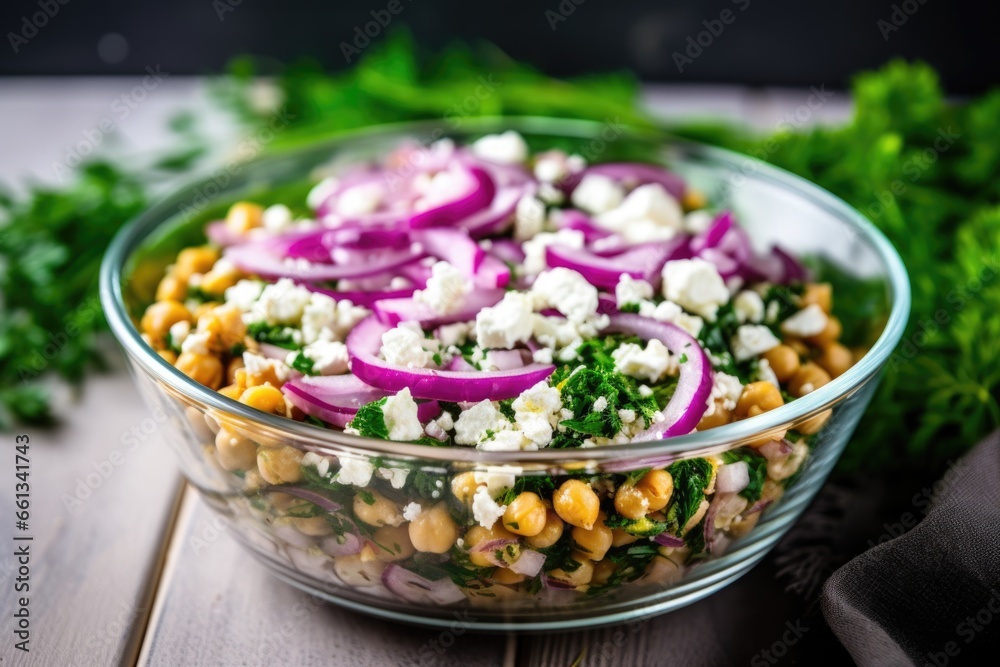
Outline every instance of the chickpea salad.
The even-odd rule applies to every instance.
[[[207,244],[183,249],[169,266],[140,322],[141,335],[158,354],[196,382],[258,410],[368,438],[495,451],[598,447],[684,435],[756,416],[816,390],[850,368],[859,352],[842,345],[831,285],[812,281],[802,263],[778,246],[758,253],[732,211],[711,208],[704,195],[658,164],[594,163],[556,149],[532,153],[521,135],[507,131],[461,147],[446,139],[427,146],[404,144],[376,162],[345,166],[313,187],[305,201],[271,205],[242,201],[206,228]],[[447,474],[361,456],[326,457],[219,423],[209,453],[286,543],[326,561],[340,582],[354,587],[380,586],[406,601],[434,604],[550,594],[555,591],[597,594],[631,583],[669,584],[692,562],[720,552],[728,541],[747,533],[802,467],[813,437],[830,416],[827,412],[780,433],[717,456],[676,460],[634,470],[545,476],[507,465]]]

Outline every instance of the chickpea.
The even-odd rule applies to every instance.
[[[302,476],[300,463],[303,455],[301,451],[292,446],[283,446],[278,448],[261,448],[257,455],[257,466],[262,477],[271,484],[294,483],[300,481]]]
[[[547,509],[545,523],[541,531],[534,536],[527,537],[526,541],[529,545],[535,548],[546,548],[551,546],[558,542],[564,531],[564,523],[553,510]]]
[[[168,333],[171,326],[181,321],[192,321],[192,315],[182,303],[172,300],[165,300],[154,303],[147,308],[140,322],[140,327],[143,333],[146,333],[155,344],[162,342]]]
[[[638,519],[643,517],[649,512],[649,502],[645,494],[633,485],[629,484],[622,484],[616,491],[614,499],[614,507],[618,513],[630,519]]]
[[[231,231],[242,234],[253,228],[260,227],[262,223],[263,208],[259,205],[247,202],[238,202],[231,207],[227,213],[226,220],[226,225]]]
[[[612,547],[618,547],[636,542],[639,538],[631,534],[620,528],[617,528],[612,531]]]
[[[210,270],[219,258],[219,250],[207,246],[185,248],[179,253],[172,272],[176,277],[186,282],[194,274],[203,274]]]
[[[452,494],[465,506],[471,506],[475,492],[476,492],[478,485],[473,472],[465,472],[459,474],[452,478],[451,483]]]
[[[201,290],[208,294],[215,295],[221,295],[229,288],[235,285],[243,277],[238,271],[224,272],[213,270],[209,270],[203,277],[199,286]]]
[[[177,359],[175,365],[179,370],[192,379],[212,389],[216,389],[222,384],[223,376],[222,362],[216,356],[184,351]]]
[[[803,308],[814,304],[819,306],[825,313],[830,314],[832,307],[832,286],[828,283],[808,283],[801,298],[801,304]]]
[[[372,535],[372,539],[379,547],[376,552],[376,558],[383,562],[393,562],[403,560],[410,557],[415,553],[416,549],[411,539],[412,526],[399,525],[401,526],[384,526],[376,530]]]
[[[558,516],[568,523],[588,529],[592,528],[597,520],[600,507],[600,502],[596,493],[588,483],[577,479],[572,479],[563,483],[553,494],[553,506]]]
[[[832,410],[826,410],[811,418],[796,425],[796,430],[806,435],[811,435],[818,432],[826,423],[832,415]]]
[[[463,539],[466,548],[470,549],[481,542],[501,539],[508,540],[517,538],[517,536],[504,528],[497,522],[492,528],[488,529],[484,528],[480,525],[474,526],[467,531]],[[478,567],[492,567],[493,563],[489,559],[486,554],[470,551],[469,556],[471,562]]]
[[[187,284],[175,275],[171,273],[165,276],[158,285],[155,297],[157,301],[164,301],[168,300],[180,302],[184,300],[187,296]]]
[[[730,527],[729,533],[734,539],[742,537],[748,534],[758,522],[762,513],[760,510],[754,513],[746,516],[736,517]]]
[[[682,200],[682,204],[685,211],[691,211],[704,208],[707,202],[704,194],[700,191],[689,187],[685,191]]]
[[[282,415],[286,415],[286,406],[284,396],[280,390],[270,385],[261,385],[246,389],[240,396],[239,401],[251,407],[271,414]]]
[[[235,345],[243,342],[246,332],[246,326],[242,319],[241,313],[236,307],[229,305],[222,305],[214,308],[198,318],[198,331],[209,332],[212,348],[218,351],[228,351]]]
[[[702,500],[699,506],[694,514],[684,526],[681,533],[682,536],[691,530],[701,522],[708,510],[710,505],[709,500]]]
[[[650,470],[635,486],[647,500],[649,511],[658,511],[664,509],[669,502],[673,491],[673,478],[667,470]]]
[[[491,580],[498,584],[505,585],[515,585],[525,580],[526,576],[522,574],[518,574],[507,568],[497,568],[495,572],[490,576]]]
[[[706,430],[727,424],[732,420],[732,411],[716,404],[714,412],[710,415],[703,417],[697,426],[697,430],[702,431]]]
[[[736,406],[736,414],[739,419],[753,417],[783,405],[784,401],[778,388],[768,382],[761,381],[751,383],[745,386]]]
[[[219,393],[233,400],[238,400],[243,393],[244,389],[235,384],[231,384],[218,389],[218,393]]]
[[[788,382],[788,391],[794,396],[801,397],[830,382],[832,377],[822,368],[818,365],[812,362],[807,362],[801,366],[799,370],[792,379]]]
[[[800,339],[792,338],[786,338],[784,344],[788,346],[800,357],[807,357],[811,355],[811,351],[808,345]]]
[[[794,349],[788,345],[782,344],[774,348],[763,354],[763,359],[767,360],[771,368],[780,383],[784,383],[791,379],[799,368],[800,364],[799,354]]]
[[[593,577],[594,571],[594,566],[593,561],[584,554],[580,552],[574,552],[571,558],[580,564],[574,571],[568,573],[561,569],[556,569],[549,572],[549,576],[555,579],[576,587],[582,586],[590,583]]]
[[[543,530],[546,524],[547,509],[537,494],[530,492],[522,492],[508,505],[503,517],[503,524],[507,529],[516,534],[530,537],[537,535]]]
[[[257,459],[257,453],[255,444],[243,436],[234,434],[223,426],[216,435],[215,442],[218,454],[218,460],[222,467],[229,471],[248,470],[254,467]]]
[[[576,546],[590,558],[595,561],[603,559],[612,544],[613,539],[612,530],[603,523],[606,518],[605,514],[601,512],[593,528],[589,530],[576,526],[572,530],[572,536]]]
[[[332,534],[333,530],[324,517],[320,516],[314,516],[312,517],[288,517],[289,521],[297,530],[305,535],[316,537],[322,537]]]
[[[166,361],[172,365],[176,364],[178,356],[177,353],[172,350],[168,349],[161,350],[157,350],[157,354]]]
[[[819,347],[824,347],[838,340],[842,332],[842,326],[838,318],[834,316],[830,316],[824,329],[820,333],[805,339],[807,343]]]
[[[346,584],[353,587],[362,587],[380,584],[382,571],[386,568],[386,564],[380,561],[364,560],[360,554],[349,555],[334,559],[334,569],[338,577]]]
[[[403,523],[403,518],[398,506],[378,492],[373,490],[363,490],[355,495],[353,502],[353,511],[357,518],[368,525],[379,527],[387,525],[398,526]]]
[[[591,583],[595,585],[601,585],[606,584],[608,580],[617,569],[617,565],[609,559],[605,559],[595,563]]]
[[[455,543],[458,537],[458,527],[450,515],[446,503],[442,502],[422,512],[409,524],[408,533],[415,549],[422,552],[442,554],[448,552]]]
[[[848,370],[853,364],[853,355],[850,350],[841,344],[834,342],[825,347],[820,355],[816,360],[816,363],[826,370],[832,378],[838,377]]]
[[[236,384],[236,371],[245,368],[243,357],[234,357],[228,362],[226,369],[226,378],[230,385]]]

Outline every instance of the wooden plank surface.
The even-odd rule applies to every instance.
[[[51,666],[81,664],[103,665],[132,664],[144,631],[163,550],[182,483],[171,452],[159,441],[158,426],[121,369],[115,374],[92,379],[80,402],[69,407],[63,426],[57,430],[21,429],[29,435],[31,507],[28,531],[14,531],[14,434],[3,434],[6,479],[3,488],[1,537],[4,541],[0,605],[5,637],[0,647],[0,664]],[[13,586],[16,570],[12,544],[29,544],[30,653],[18,651],[8,638],[15,605]],[[33,536],[32,542],[13,543],[14,533]]]
[[[334,667],[369,667],[422,665],[504,667],[508,641],[502,636],[477,637],[467,633],[414,628],[364,616],[326,604],[275,578],[229,535],[216,529],[215,514],[190,490],[187,495],[175,531],[139,663],[150,667],[181,665],[188,667],[219,665],[322,665]]]

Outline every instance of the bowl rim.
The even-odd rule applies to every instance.
[[[346,451],[360,454],[446,462],[559,464],[570,460],[609,461],[635,457],[675,457],[707,449],[724,448],[818,413],[853,393],[882,369],[905,330],[910,310],[910,286],[907,271],[895,248],[869,220],[843,200],[810,181],[748,155],[673,137],[667,132],[625,126],[624,134],[633,138],[649,136],[665,143],[668,151],[680,150],[713,164],[721,164],[789,191],[840,219],[873,247],[885,268],[891,307],[883,330],[868,352],[848,371],[810,394],[756,417],[707,430],[667,439],[582,449],[548,449],[513,451],[487,451],[465,446],[434,447],[357,436],[261,412],[195,382],[157,354],[143,341],[126,308],[122,286],[124,269],[133,252],[201,188],[213,180],[202,176],[171,192],[121,228],[105,253],[100,272],[100,299],[111,330],[126,354],[157,379],[192,401],[294,437],[287,444],[333,454]],[[237,192],[251,170],[261,170],[302,153],[334,151],[364,141],[410,135],[428,136],[447,127],[444,121],[431,120],[378,125],[336,134],[322,140],[282,150],[242,164],[241,174],[222,192]],[[465,119],[459,128],[444,129],[443,135],[466,135],[508,130],[585,140],[597,137],[606,124],[595,121],[541,117],[496,117]]]

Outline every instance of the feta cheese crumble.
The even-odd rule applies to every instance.
[[[582,231],[570,229],[562,229],[555,232],[543,232],[536,235],[522,244],[522,248],[525,254],[525,259],[522,266],[523,271],[529,275],[534,275],[543,271],[548,267],[546,259],[546,248],[551,245],[564,246],[571,249],[583,249],[585,242],[585,237]]]
[[[622,202],[625,195],[624,190],[617,182],[603,175],[590,173],[586,174],[571,194],[571,202],[576,207],[592,214],[601,214],[618,207]]]
[[[302,348],[302,354],[313,362],[313,371],[319,375],[338,375],[346,373],[349,367],[349,356],[345,343],[334,341],[318,340]],[[291,353],[286,363],[290,366],[295,353]]]
[[[723,305],[729,301],[730,295],[725,283],[712,263],[701,259],[685,259],[666,262],[662,271],[663,285],[663,295],[670,300],[710,321],[714,321],[719,306]]]
[[[567,268],[559,267],[541,273],[536,279],[530,291],[536,309],[555,307],[572,322],[581,323],[596,314],[599,302],[597,288],[592,285],[579,273]]]
[[[361,487],[366,487],[369,483],[374,473],[374,467],[367,459],[346,455],[340,455],[339,459],[341,467],[336,476],[336,481],[341,484],[350,485]]]
[[[417,324],[413,322],[400,323],[397,327],[385,332],[381,337],[382,343],[380,351],[382,358],[389,363],[410,368],[425,368],[433,363],[432,354],[426,350],[423,346],[427,340]]]
[[[618,206],[597,216],[595,220],[601,226],[618,233],[627,241],[631,243],[673,238],[677,233],[683,230],[683,212],[677,200],[673,197],[658,182],[639,186],[630,192]]]
[[[476,491],[473,498],[472,508],[473,512],[473,517],[483,528],[490,529],[503,515],[506,510],[507,505],[498,505],[493,499],[485,486],[481,486]]]
[[[781,324],[781,329],[785,334],[800,337],[806,337],[818,335],[826,328],[829,318],[819,305],[811,304],[785,320]]]
[[[531,297],[527,294],[510,290],[496,306],[484,308],[477,314],[475,327],[478,344],[484,348],[511,349],[518,343],[526,342],[531,337],[533,329],[533,309]]]
[[[764,319],[765,311],[765,306],[762,297],[756,292],[752,290],[745,290],[738,293],[733,300],[733,309],[740,323],[759,323]]]
[[[652,285],[644,280],[634,278],[627,273],[623,273],[620,277],[615,289],[616,303],[619,308],[632,304],[640,304],[646,300],[652,299],[654,291]]]
[[[462,412],[455,424],[455,443],[466,445],[474,445],[484,440],[489,436],[489,432],[499,431],[502,416],[492,402],[488,400],[483,400]]]
[[[738,362],[742,362],[760,355],[778,346],[781,342],[771,331],[768,327],[761,325],[746,325],[739,326],[730,345],[734,359]]]
[[[448,314],[456,311],[461,308],[465,300],[465,296],[472,288],[471,282],[456,268],[446,261],[438,261],[432,266],[431,275],[428,279],[425,288],[414,293],[415,300],[426,304],[439,314]]]
[[[645,379],[654,383],[671,371],[671,375],[677,372],[677,361],[673,359],[668,350],[661,341],[652,338],[644,348],[638,344],[632,343],[624,343],[612,352],[616,371],[639,379]]]
[[[471,149],[474,155],[483,159],[503,164],[518,164],[526,162],[528,155],[528,148],[526,143],[519,133],[509,130],[500,134],[484,136],[473,143]]]
[[[400,392],[387,398],[383,407],[383,416],[390,440],[399,441],[411,441],[419,439],[423,434],[423,428],[418,417],[416,404],[412,397],[408,387],[404,387]]]

